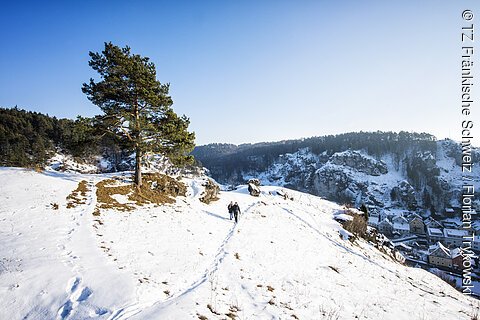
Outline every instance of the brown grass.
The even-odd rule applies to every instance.
[[[350,210],[347,210],[346,213],[354,218],[350,221],[346,221],[343,225],[345,229],[353,234],[357,237],[365,238],[367,234],[367,223],[364,217],[364,216],[356,214]],[[352,242],[356,239],[352,237]]]
[[[86,199],[87,193],[89,190],[87,186],[87,181],[85,180],[81,180],[83,181],[80,181],[76,189],[74,190],[66,197],[67,201],[67,208],[73,208],[79,205],[84,204],[86,203]]]
[[[120,211],[130,211],[134,209],[136,205],[140,206],[149,204],[160,205],[167,203],[174,203],[177,196],[185,196],[186,192],[186,186],[182,183],[166,175],[160,174],[154,174],[148,173],[143,175],[142,186],[138,189],[134,184],[128,183],[123,183],[120,178],[102,180],[96,184],[97,190],[97,208],[102,209],[114,209]],[[129,203],[120,203],[111,196],[116,194],[127,196]]]
[[[132,192],[132,185],[119,185],[118,181],[114,179],[106,179],[101,181],[96,184],[97,190],[96,189],[97,205],[97,209],[115,209],[121,211],[128,211],[134,208],[132,205],[119,203],[119,202],[110,196],[116,194],[123,195],[127,195]],[[98,216],[100,212],[96,210]]]
[[[220,315],[220,313],[215,310],[212,306],[211,304],[207,304],[207,308],[209,309],[211,313],[218,315]]]

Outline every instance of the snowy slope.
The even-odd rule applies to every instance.
[[[145,207],[129,212],[102,211],[100,216],[91,215],[96,204],[94,184],[109,175],[84,175],[52,172],[38,173],[19,169],[1,168],[0,173],[1,187],[0,230],[0,319],[224,319],[228,317],[243,319],[436,319],[440,315],[446,319],[469,319],[477,306],[477,301],[464,296],[435,276],[423,270],[404,267],[364,242],[353,244],[339,237],[342,227],[331,218],[341,209],[338,205],[313,196],[277,187],[262,187],[262,195],[257,198],[249,196],[245,188],[220,194],[220,200],[209,205],[201,203],[198,198],[202,190],[201,179],[183,179],[189,187],[187,197],[178,197],[175,204],[158,207]],[[90,190],[85,204],[70,209],[66,208],[66,196],[75,189],[79,180],[87,180]],[[229,219],[225,206],[231,201],[238,201],[243,211],[239,222],[236,226]],[[293,200],[285,199],[275,194],[280,189],[287,192]],[[52,203],[60,205],[58,210],[53,209]]]

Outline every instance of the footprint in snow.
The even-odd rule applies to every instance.
[[[71,299],[73,299],[75,301],[81,302],[87,300],[90,296],[92,293],[91,289],[87,287],[83,287],[81,290],[77,290],[73,295],[72,293]]]
[[[93,292],[90,288],[81,286],[82,279],[77,276],[69,280],[67,284],[66,291],[69,295],[68,299],[59,309],[57,313],[57,319],[63,320],[67,319],[74,309],[78,307],[80,303],[87,300]],[[99,309],[99,311],[98,315],[107,313]]]
[[[71,279],[70,279],[67,285],[67,287],[66,289],[67,293],[72,293],[77,289],[79,284],[80,284],[81,280],[79,277],[75,277]]]

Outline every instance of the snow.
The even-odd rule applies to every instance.
[[[467,230],[461,229],[449,229],[445,228],[444,231],[445,237],[453,237],[462,238],[469,235],[469,233]]]
[[[447,256],[451,256],[450,250],[443,245],[442,244],[441,242],[437,242],[436,244],[430,247],[430,252],[434,253],[433,252],[439,249]]]
[[[410,227],[408,223],[407,224],[403,223],[393,223],[393,228],[396,230],[409,231],[410,229]]]
[[[48,159],[46,168],[49,169],[65,171],[83,172],[86,173],[94,173],[98,171],[98,167],[96,165],[85,163],[80,163],[71,156],[60,153],[56,153],[52,158]],[[101,165],[107,165],[104,160]]]
[[[428,234],[432,236],[442,236],[444,235],[441,229],[435,228],[427,228]]]
[[[347,221],[351,221],[353,220],[353,216],[347,214],[341,213],[339,214],[337,214],[334,216],[336,220]]]
[[[429,272],[401,265],[365,242],[341,240],[348,233],[332,218],[344,209],[338,205],[314,196],[278,187],[262,187],[260,197],[251,197],[244,185],[234,191],[220,193],[220,200],[207,205],[198,200],[203,178],[182,180],[188,185],[187,197],[177,197],[176,203],[158,207],[146,206],[127,213],[101,209],[100,216],[91,215],[96,205],[95,183],[112,175],[94,175],[47,171],[40,173],[21,169],[1,168],[0,247],[0,319],[197,319],[202,315],[210,319],[225,319],[227,313],[233,313],[240,319],[290,319],[294,315],[301,319],[413,319],[437,319],[439,315],[447,319],[470,319],[476,300],[465,296]],[[88,181],[87,203],[70,209],[66,209],[66,197],[82,179]],[[231,201],[238,201],[243,213],[237,225],[230,221],[226,206]],[[288,193],[289,198],[278,196],[277,191]]]

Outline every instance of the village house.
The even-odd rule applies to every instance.
[[[407,235],[407,236],[400,238],[392,239],[391,241],[394,246],[395,247],[399,246],[402,244],[403,244],[409,247],[412,247],[413,244],[417,242],[416,241],[418,237],[415,235]]]
[[[439,229],[443,228],[443,225],[439,222],[431,217],[428,217],[424,222],[426,227],[429,228],[435,228]]]
[[[396,216],[396,217],[392,219],[393,230],[393,234],[394,233],[400,236],[409,234],[410,232],[410,227],[408,222],[405,217],[401,216]]]
[[[431,243],[441,242],[444,246],[449,247],[462,247],[463,245],[464,237],[471,235],[468,230],[460,229],[453,229],[447,228],[443,229],[433,228],[427,228],[427,237]],[[472,247],[475,251],[477,247],[480,250],[480,243],[475,243],[476,241],[472,242]]]
[[[427,227],[427,236],[430,241],[430,242],[434,243],[439,242],[443,242],[444,240],[444,234],[442,230],[438,228],[433,228],[429,227],[428,229]]]
[[[425,234],[425,225],[422,218],[419,215],[415,214],[414,214],[409,224],[410,233],[415,234],[421,234],[421,235]]]
[[[461,253],[461,249],[459,248],[455,248],[457,249],[450,250],[450,251],[452,258],[452,268],[455,269],[463,269],[463,257]]]
[[[462,225],[461,222],[453,220],[454,219],[448,219],[444,221],[442,221],[444,227],[447,228],[454,229],[461,228]]]
[[[443,231],[444,234],[444,238],[443,243],[448,246],[459,247],[461,247],[463,243],[464,237],[469,235],[469,231],[461,229],[451,229],[445,228]]]
[[[446,217],[453,217],[455,213],[455,210],[452,208],[446,208],[444,213]]]
[[[476,236],[475,235],[474,240],[472,244],[472,249],[475,251],[480,251],[480,236]]]
[[[372,227],[377,228],[379,223],[379,216],[377,215],[370,215],[368,218],[367,225]]]
[[[428,262],[432,265],[447,268],[451,268],[452,266],[452,259],[450,254],[450,250],[442,245],[439,241],[435,245],[430,248],[428,256]]]
[[[461,250],[458,248],[450,250],[443,245],[439,241],[435,245],[430,248],[428,256],[428,261],[431,265],[439,267],[448,268],[461,269],[463,261],[462,260]]]
[[[393,227],[392,223],[388,220],[388,218],[383,219],[378,225],[378,231],[383,234],[389,236],[393,234]]]

